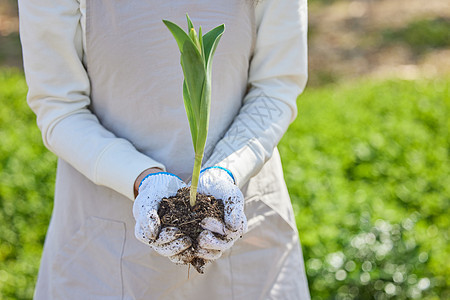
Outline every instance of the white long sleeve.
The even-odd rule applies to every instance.
[[[90,86],[89,79],[82,61],[83,53],[83,34],[80,22],[80,3],[75,0],[51,0],[31,1],[19,0],[20,32],[23,51],[25,74],[29,89],[27,100],[30,107],[37,114],[37,122],[42,134],[44,143],[50,150],[73,166],[80,172],[96,184],[107,186],[134,200],[133,191],[134,181],[141,172],[148,168],[157,167],[164,169],[163,165],[136,150],[129,141],[117,137],[102,126],[95,115],[88,109],[90,102]]]
[[[307,79],[307,0],[290,1],[282,0],[265,0],[258,3],[256,9],[257,37],[254,54],[251,63],[249,73],[249,81],[250,89],[244,99],[244,104],[223,138],[219,141],[205,166],[218,165],[229,169],[234,174],[237,184],[241,187],[253,176],[257,174],[264,164],[271,156],[273,151],[297,113],[296,99],[305,87]]]

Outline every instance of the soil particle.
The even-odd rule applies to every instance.
[[[198,247],[198,235],[204,230],[200,224],[203,219],[207,217],[212,217],[224,221],[224,206],[222,200],[216,199],[212,196],[197,193],[197,197],[195,206],[190,206],[190,187],[179,189],[175,196],[162,199],[160,205],[158,212],[161,222],[161,229],[168,227],[177,227],[184,234],[191,238],[192,242],[191,251],[194,252]],[[199,273],[203,273],[204,266],[206,262],[203,258],[193,257],[190,263]]]

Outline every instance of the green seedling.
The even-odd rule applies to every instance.
[[[211,79],[212,59],[219,41],[225,29],[224,24],[220,25],[203,35],[200,26],[198,35],[195,30],[194,25],[187,14],[188,31],[187,33],[177,25],[172,22],[163,19],[163,21],[173,35],[178,45],[181,55],[180,61],[183,71],[184,76],[183,87],[183,99],[189,123],[195,155],[194,166],[192,176],[190,192],[190,203],[193,207],[196,201],[197,189],[200,172],[208,130],[211,98]]]

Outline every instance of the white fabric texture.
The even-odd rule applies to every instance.
[[[103,127],[88,108],[91,101],[89,97],[91,89],[88,76],[82,62],[84,53],[83,48],[83,35],[80,17],[79,2],[71,0],[55,1],[45,0],[39,2],[19,1],[20,19],[20,30],[26,79],[29,89],[27,99],[29,105],[36,114],[38,125],[42,133],[43,141],[47,148],[71,164],[84,175],[97,184],[106,186],[126,196],[130,199],[134,199],[133,185],[136,178],[147,168],[157,167],[166,170],[164,165],[137,151],[129,141],[117,137]]]
[[[225,235],[226,239],[234,240],[242,236],[247,231],[247,220],[244,211],[244,196],[238,187],[234,184],[232,179],[228,172],[221,168],[210,168],[203,171],[200,175],[198,188],[198,192],[207,195],[212,195],[217,199],[221,199],[224,204],[224,216],[225,224],[221,229],[217,222],[220,220],[213,221],[210,218],[203,220],[203,228]],[[215,249],[208,247],[206,248]]]
[[[133,205],[133,215],[136,221],[135,230],[135,235],[137,239],[146,244],[151,245],[156,252],[163,256],[173,256],[180,253],[192,245],[190,238],[184,235],[176,227],[169,227],[161,230],[161,223],[158,214],[158,209],[162,199],[174,196],[180,188],[186,187],[185,183],[176,176],[172,174],[164,173],[155,173],[150,175],[142,181],[138,195]]]
[[[307,1],[291,1],[275,0],[273,1],[262,1],[256,7],[257,38],[254,55],[251,62],[248,79],[250,88],[243,101],[244,105],[223,138],[218,142],[212,155],[205,163],[205,167],[216,165],[229,169],[235,177],[237,185],[242,188],[250,178],[259,172],[264,164],[271,156],[275,147],[297,114],[296,98],[303,90],[306,84],[307,78]]]
[[[28,103],[36,114],[38,125],[42,133],[44,144],[57,155],[70,163],[79,171],[95,183],[106,186],[133,200],[133,182],[144,169],[155,167],[165,170],[164,165],[137,150],[129,141],[119,138],[103,127],[89,109],[91,87],[83,63],[85,59],[86,32],[85,1],[59,0],[56,6],[52,0],[44,0],[37,2],[19,1],[20,27],[26,77],[29,88]],[[249,73],[250,92],[246,95],[241,111],[224,137],[216,146],[205,166],[220,165],[230,169],[236,177],[237,185],[241,187],[258,172],[272,154],[273,149],[296,114],[296,97],[303,89],[307,81],[306,38],[307,17],[306,12],[306,1],[265,0],[258,3],[255,9],[255,18],[257,25],[257,39]]]

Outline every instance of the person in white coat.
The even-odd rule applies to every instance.
[[[35,291],[36,299],[310,299],[297,230],[276,145],[297,114],[296,99],[305,86],[307,78],[307,1],[264,0],[198,1],[137,0],[126,1],[56,0],[27,1],[19,0],[20,31],[23,48],[25,74],[29,89],[27,100],[37,119],[45,145],[59,157],[53,214],[48,230]],[[211,118],[203,166],[206,170],[200,180],[199,190],[215,190],[215,186],[226,185],[229,190],[242,192],[242,220],[247,219],[248,228],[233,228],[243,234],[242,238],[231,237],[233,246],[219,249],[220,255],[212,256],[204,274],[187,273],[187,268],[173,263],[184,247],[160,254],[153,231],[139,224],[152,224],[149,195],[168,195],[188,181],[193,166],[194,154],[182,97],[182,76],[176,44],[161,20],[166,19],[183,25],[186,13],[206,32],[219,24],[225,23],[226,31],[217,49],[213,63]],[[145,231],[145,244],[139,241],[140,228]]]

